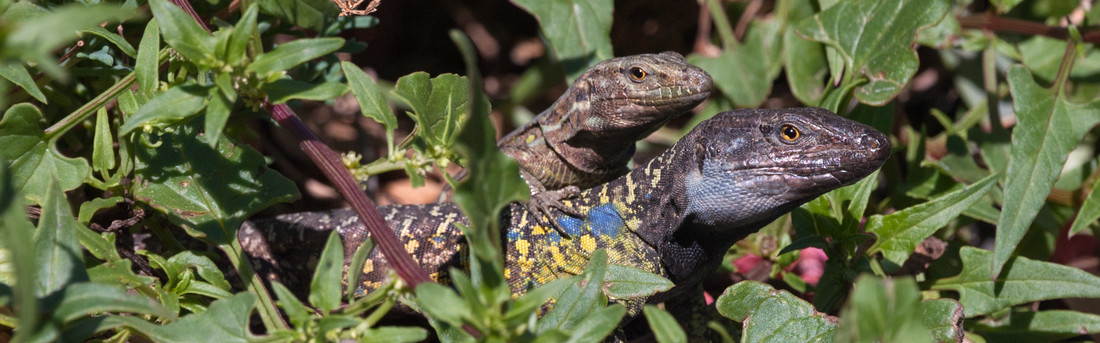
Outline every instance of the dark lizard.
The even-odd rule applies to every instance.
[[[550,216],[549,209],[569,210],[560,201],[582,191],[628,173],[627,166],[635,150],[635,142],[647,136],[675,117],[692,109],[708,97],[712,88],[712,79],[705,71],[688,63],[684,57],[674,51],[657,54],[642,54],[605,60],[587,69],[556,102],[529,122],[501,138],[497,143],[501,151],[519,162],[522,176],[529,186],[532,198],[528,208]]]
[[[606,248],[610,263],[636,267],[672,280],[675,288],[646,298],[612,299],[628,306],[630,317],[640,312],[641,305],[698,296],[700,279],[716,269],[728,247],[785,213],[826,192],[857,181],[879,168],[890,154],[890,144],[885,134],[822,109],[803,108],[778,110],[742,110],[721,113],[699,125],[666,152],[629,174],[565,200],[564,204],[584,214],[582,219],[557,211],[550,218],[538,215],[515,203],[506,208],[499,217],[506,254],[506,276],[514,293],[522,293],[527,287],[581,272],[594,249]],[[460,265],[465,254],[464,238],[454,224],[467,222],[454,204],[388,206],[381,210],[389,224],[406,243],[406,248],[434,278],[445,281],[447,268]],[[294,256],[287,266],[300,265],[304,256],[316,255],[329,230],[350,231],[359,223],[350,209],[331,212],[297,213],[248,222],[241,230],[243,236],[252,233],[251,241],[259,241],[258,229],[268,236],[268,256]],[[387,275],[385,260],[375,251],[364,271],[360,292],[377,288]],[[293,276],[308,281],[309,271],[283,271],[279,277]],[[569,235],[561,235],[550,227],[555,220]],[[304,237],[321,243],[309,247]],[[254,244],[245,244],[246,248],[255,255]],[[282,250],[288,248],[316,250]]]

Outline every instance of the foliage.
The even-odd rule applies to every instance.
[[[569,84],[584,68],[612,56],[612,0],[512,1],[537,19],[548,54],[523,79],[546,79],[516,86],[505,100],[487,96],[472,41],[457,30],[450,35],[466,65],[464,75],[415,72],[390,82],[370,77],[359,64],[338,59],[337,53],[362,51],[366,44],[341,37],[347,28],[371,29],[377,19],[343,17],[329,0],[283,1],[209,1],[194,16],[169,0],[60,3],[0,0],[0,134],[0,341],[129,340],[134,334],[156,341],[223,341],[422,340],[430,336],[426,328],[379,325],[400,298],[423,310],[441,341],[598,341],[615,332],[628,310],[613,301],[671,289],[671,281],[607,262],[606,252],[595,252],[583,273],[544,284],[514,299],[505,280],[495,213],[525,195],[516,164],[495,150],[490,110],[519,117],[531,96],[563,78]],[[715,29],[687,59],[712,74],[718,91],[683,130],[719,111],[760,105],[790,92],[786,105],[823,107],[890,133],[895,152],[882,170],[860,182],[814,199],[731,249],[726,261],[764,260],[768,284],[748,280],[725,288],[715,302],[718,315],[742,323],[733,337],[717,324],[710,325],[723,340],[762,341],[858,341],[1059,340],[1100,332],[1099,315],[1047,307],[1066,298],[1100,298],[1100,278],[1064,263],[1084,254],[1068,241],[1095,242],[1100,214],[1098,131],[1100,120],[1100,57],[1093,32],[1100,10],[1048,8],[1022,1],[992,1],[990,8],[945,0],[777,0],[761,13],[736,3],[701,1]],[[345,252],[334,234],[321,254],[304,300],[279,283],[264,286],[235,238],[242,222],[258,211],[299,198],[298,189],[251,144],[263,104],[331,103],[344,96],[356,99],[361,113],[381,125],[386,156],[362,164],[350,153],[344,162],[360,178],[402,170],[419,186],[433,170],[457,165],[469,171],[464,181],[452,180],[455,201],[471,219],[465,231],[471,249],[470,270],[452,271],[451,288],[427,282],[410,291],[395,283],[355,299],[356,272],[344,275]],[[670,312],[648,304],[641,312],[660,343],[692,340]],[[807,248],[821,249],[827,257],[819,282],[790,272],[808,259]],[[931,106],[917,102],[929,80],[956,98]],[[371,248],[366,245],[351,258],[354,272]],[[415,127],[404,140],[399,138],[404,118]],[[134,250],[134,236],[153,242]]]

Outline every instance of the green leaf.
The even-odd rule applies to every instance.
[[[118,34],[108,31],[102,27],[91,27],[80,30],[80,32],[98,36],[108,41],[116,46],[118,50],[130,57],[135,57],[136,51],[130,43],[125,40],[125,38]]]
[[[892,263],[884,266],[887,272],[894,272],[899,268],[922,241],[953,220],[983,197],[995,186],[996,175],[992,175],[972,185],[921,204],[886,215],[875,215],[870,217],[865,230],[879,237],[872,247],[867,250],[868,256],[882,251],[886,260]]]
[[[795,30],[787,30],[784,34],[784,64],[786,68],[787,81],[793,95],[803,104],[816,106],[824,99],[825,85],[827,81],[828,73],[824,47],[819,43],[798,37]]]
[[[862,79],[867,83],[855,88],[855,95],[861,102],[872,105],[882,105],[893,99],[916,72],[919,63],[914,43],[918,29],[934,26],[944,17],[949,7],[949,0],[903,0],[897,1],[856,0],[840,2],[811,18],[800,22],[797,28],[800,35],[833,47],[843,57],[848,75],[843,76],[846,84]]]
[[[113,146],[114,139],[107,112],[105,108],[101,108],[97,113],[94,130],[92,164],[93,170],[97,171],[104,175],[116,166],[115,154]]]
[[[35,244],[27,244],[32,241],[32,235],[35,229],[31,223],[26,217],[24,201],[15,186],[12,173],[9,169],[7,161],[0,156],[0,247],[4,247],[2,256],[7,260],[2,265],[5,273],[9,271],[13,274],[15,280],[35,280],[37,271],[35,263]],[[17,318],[17,324],[23,328],[36,328],[39,319],[38,306],[35,294],[35,286],[33,282],[15,282],[12,288],[13,311]],[[18,330],[13,340],[18,341],[23,340],[36,332],[32,330]],[[10,279],[5,279],[1,284],[10,284]]]
[[[590,260],[580,278],[573,279],[576,285],[566,290],[557,300],[552,310],[541,319],[537,334],[553,329],[569,332],[581,324],[587,315],[603,307],[606,303],[606,299],[601,291],[604,276],[606,272],[608,256],[604,249],[598,249],[590,256]]]
[[[198,135],[194,124],[188,124],[161,136],[161,144],[156,147],[138,147],[134,153],[136,159],[135,178],[131,189],[136,199],[164,213],[173,224],[181,226],[192,236],[203,238],[215,244],[223,244],[236,237],[236,232],[243,220],[252,214],[277,202],[291,201],[299,196],[297,189],[293,183],[274,171],[267,168],[263,156],[247,145],[236,144],[227,138],[219,140],[216,150],[207,145],[207,135]]]
[[[365,331],[359,341],[372,342],[385,342],[402,343],[406,342],[411,343],[418,342],[422,342],[426,340],[428,336],[428,331],[423,328],[417,327],[397,327],[388,326],[384,327],[371,328]]]
[[[114,233],[107,232],[99,234],[82,225],[77,233],[80,244],[92,254],[95,258],[109,262],[116,261],[121,259],[114,245],[115,239]],[[115,198],[119,201],[123,200],[120,196]],[[83,204],[88,204],[92,202],[86,202]]]
[[[525,293],[514,302],[512,307],[508,309],[505,315],[505,320],[526,320],[528,316],[537,310],[551,298],[559,297],[562,292],[570,285],[570,278],[562,278],[540,285]]]
[[[174,319],[176,315],[166,309],[158,303],[145,296],[130,294],[126,288],[115,285],[96,283],[78,283],[70,285],[64,289],[61,297],[55,299],[58,303],[46,304],[49,308],[53,308],[52,319],[59,323],[71,321],[78,318],[104,312],[122,312],[153,315],[168,320]]]
[[[856,282],[849,298],[840,316],[841,321],[837,331],[836,340],[842,342],[931,342],[932,338],[928,329],[924,327],[921,317],[922,309],[919,304],[920,292],[915,281],[910,278],[879,279],[869,275],[862,275]]]
[[[150,0],[149,5],[166,43],[174,49],[181,55],[199,66],[206,68],[214,68],[219,62],[215,54],[216,42],[215,38],[181,8],[166,0]]]
[[[963,308],[960,303],[952,299],[928,299],[920,302],[921,314],[923,325],[930,330],[933,340],[940,342],[944,342],[957,341],[961,339],[964,333],[962,325],[963,315]]]
[[[967,325],[968,329],[980,334],[990,342],[1049,342],[1058,341],[1084,335],[1094,335],[1100,331],[1100,315],[1064,310],[1034,311],[1026,310],[1016,310],[1011,312],[1007,319],[999,321],[982,321]]]
[[[124,136],[146,125],[161,128],[178,125],[191,119],[201,111],[206,105],[206,98],[209,94],[208,88],[191,82],[170,88],[153,98],[139,108],[136,113],[126,119],[119,129],[119,135]]]
[[[323,311],[331,311],[336,309],[341,305],[343,266],[344,257],[341,241],[337,230],[333,230],[330,235],[322,252],[310,284],[311,290],[309,296],[309,300],[312,305]]]
[[[266,78],[271,75],[283,72],[303,63],[336,51],[344,45],[344,40],[340,38],[314,38],[312,39],[300,39],[282,44],[270,51],[260,55],[247,67],[245,71],[254,73],[262,78]]]
[[[227,64],[234,66],[240,65],[247,60],[247,48],[250,41],[257,28],[257,19],[258,7],[256,3],[252,3],[244,12],[241,17],[234,26],[228,39],[225,60]]]
[[[269,101],[274,104],[280,104],[293,99],[324,101],[333,99],[346,93],[348,90],[347,86],[342,83],[334,82],[326,82],[318,84],[311,84],[304,82],[287,79],[280,79],[270,83],[264,84],[260,89],[267,94]]]
[[[674,285],[670,280],[634,267],[618,265],[613,264],[608,266],[607,273],[604,278],[605,292],[608,297],[620,299],[640,298],[648,296],[671,289]]]
[[[436,320],[442,321],[456,327],[460,326],[471,318],[468,318],[471,312],[469,305],[453,290],[445,286],[435,283],[431,283],[425,282],[418,285],[415,290],[416,299],[421,308],[427,315]]]
[[[997,8],[999,13],[1007,13],[1024,0],[990,0],[990,2],[994,4]]]
[[[59,79],[64,79],[64,71],[57,65],[55,51],[79,38],[75,33],[82,30],[96,28],[105,22],[119,22],[135,16],[141,12],[124,9],[118,6],[105,4],[87,5],[80,3],[72,3],[55,8],[51,11],[45,11],[32,4],[19,2],[14,4],[4,14],[8,23],[2,50],[4,55],[12,55],[20,60],[38,63],[38,68]]]
[[[285,311],[288,318],[293,326],[300,328],[306,325],[313,313],[311,309],[296,298],[292,292],[279,282],[274,281],[271,283],[273,292],[275,293],[279,307]]]
[[[212,87],[208,89],[208,94],[209,103],[207,104],[204,119],[204,134],[209,136],[208,143],[211,147],[215,147],[230,116],[233,105],[232,100],[228,99],[221,90],[221,87]]]
[[[1087,198],[1083,202],[1077,214],[1069,232],[1071,235],[1079,232],[1088,227],[1092,223],[1096,223],[1098,218],[1100,220],[1100,187],[1100,183],[1095,183]]]
[[[156,342],[187,342],[208,341],[212,337],[216,337],[219,342],[239,342],[244,343],[252,341],[248,329],[248,320],[256,301],[255,295],[247,292],[242,292],[231,297],[214,301],[205,312],[190,314],[173,323],[164,325],[147,322],[136,317],[111,317]]]
[[[386,102],[383,94],[374,80],[365,74],[359,67],[352,63],[344,61],[341,65],[349,86],[359,104],[362,114],[367,117],[382,125],[386,131],[387,138],[388,142],[392,142],[394,130],[397,128],[397,119]]]
[[[295,26],[311,29],[315,31],[323,31],[326,23],[331,18],[336,18],[339,11],[332,1],[326,0],[272,0],[270,1],[259,1],[260,9],[263,12],[286,20]]]
[[[994,255],[991,251],[970,247],[962,247],[960,254],[963,265],[963,271],[955,277],[937,280],[931,287],[937,290],[953,290],[959,293],[960,299],[968,318],[994,312],[1010,306],[1041,300],[1075,297],[1100,297],[1100,278],[1079,269],[1058,264],[1033,260],[1021,257],[1012,257],[1005,266],[996,282],[991,279],[988,269]]]
[[[134,68],[134,72],[139,86],[139,91],[147,96],[153,95],[159,86],[159,59],[160,31],[156,20],[151,20],[147,25],[143,34],[138,50]]]
[[[512,0],[512,2],[530,13],[539,21],[541,30],[550,43],[550,48],[557,60],[563,64],[567,83],[571,83],[589,67],[601,61],[614,57],[610,40],[610,31],[612,20],[613,0]]]
[[[444,74],[429,79],[428,73],[416,72],[400,78],[395,85],[394,94],[411,108],[413,112],[409,114],[422,132],[418,137],[422,137],[428,145],[425,150],[440,154],[453,144],[459,129],[466,121],[469,116],[469,87],[465,78],[452,74]],[[465,124],[472,127],[476,124]]]
[[[615,329],[626,313],[626,307],[620,304],[613,304],[590,313],[572,329],[570,339],[565,341],[570,343],[583,342],[597,342],[603,340]]]
[[[765,37],[764,25],[756,25],[753,30],[748,31],[745,41],[735,50],[724,50],[720,56],[712,58],[692,54],[688,58],[689,62],[698,66],[706,71],[712,76],[715,86],[727,97],[736,104],[745,107],[755,107],[762,103],[770,92],[774,75],[769,74],[769,69],[778,64],[773,62],[773,57],[768,54],[767,44],[769,39],[776,39],[780,37]]]
[[[30,95],[43,104],[47,103],[47,99],[35,82],[23,64],[12,61],[8,61],[4,63],[0,63],[0,76],[19,86]]]
[[[742,281],[726,289],[715,303],[719,313],[728,318],[743,322],[742,342],[831,342],[837,328],[837,320],[815,310],[812,305],[786,291],[776,290],[769,285],[753,281]]]
[[[131,260],[121,259],[108,262],[87,269],[88,276],[91,281],[98,284],[108,284],[122,286],[128,289],[134,289],[148,296],[157,295],[157,291],[152,286],[159,286],[159,281],[156,277],[138,275],[131,271],[132,265]],[[175,311],[168,310],[174,314]]]
[[[1004,201],[995,240],[991,272],[994,276],[998,274],[1015,249],[1046,200],[1067,159],[1069,153],[1100,120],[1100,101],[1095,101],[1085,106],[1066,101],[1064,92],[1042,89],[1032,78],[1030,72],[1021,66],[1016,65],[1009,69],[1008,81],[1014,101],[1014,106],[1018,122],[1012,133],[1012,146],[1004,186],[1005,199],[1018,199],[1017,201]]]
[[[11,176],[16,189],[22,193],[32,202],[41,204],[50,180],[56,180],[60,191],[70,191],[81,185],[90,172],[90,167],[85,159],[64,157],[56,148],[52,138],[47,137],[39,125],[43,118],[41,113],[35,106],[25,103],[21,103],[9,108],[0,122],[0,147],[0,158],[11,161]]]
[[[375,246],[373,239],[366,239],[357,249],[348,265],[348,272],[344,281],[347,286],[345,293],[348,303],[355,302],[356,291],[360,278],[363,273],[364,266]]]
[[[167,264],[173,265],[175,270],[194,270],[206,281],[210,284],[217,287],[222,290],[229,291],[230,287],[229,283],[225,280],[223,274],[209,257],[196,254],[190,251],[184,251],[174,255],[167,260]]]
[[[75,233],[83,226],[75,221],[68,201],[58,187],[57,182],[50,179],[42,206],[42,212],[32,241],[36,246],[35,264],[39,271],[36,281],[36,296],[44,297],[61,289],[70,283],[87,281],[88,277],[83,265],[82,250]]]
[[[643,308],[643,313],[649,323],[650,326],[658,343],[687,343],[687,336],[674,317],[666,311],[652,305],[645,305]]]

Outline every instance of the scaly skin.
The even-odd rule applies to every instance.
[[[704,122],[660,156],[620,178],[586,191],[564,203],[584,215],[580,219],[558,211],[551,217],[540,216],[515,203],[502,212],[500,220],[506,253],[506,275],[513,292],[520,295],[529,285],[538,285],[561,277],[581,273],[592,251],[603,248],[608,250],[609,263],[636,267],[672,280],[675,288],[646,298],[612,299],[628,306],[630,317],[638,314],[643,304],[696,296],[701,278],[715,270],[729,246],[794,208],[830,190],[856,182],[879,168],[891,152],[887,136],[869,127],[816,108],[776,110],[744,110],[721,113]],[[454,223],[467,223],[454,204],[392,206],[383,211],[389,224],[406,243],[406,247],[432,276],[444,281],[446,268],[463,265],[465,242]],[[265,226],[317,230],[349,231],[358,222],[351,211],[292,214],[250,223],[245,228]],[[379,254],[374,253],[364,271],[360,291],[367,292],[379,286],[386,276],[386,263]],[[565,236],[551,228],[554,221],[567,232]],[[307,273],[297,276],[308,280]]]
[[[628,173],[627,166],[635,150],[635,142],[651,134],[670,120],[691,110],[709,96],[712,86],[711,77],[703,70],[690,64],[677,52],[664,52],[659,54],[643,54],[610,59],[599,63],[585,71],[555,103],[527,124],[512,131],[497,143],[501,151],[519,162],[522,175],[530,187],[532,198],[529,208],[550,215],[549,208],[564,209],[560,200]]]

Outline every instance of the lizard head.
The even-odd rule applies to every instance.
[[[678,53],[669,51],[656,54],[642,54],[615,58],[603,61],[590,68],[579,79],[585,83],[574,96],[575,106],[582,103],[590,108],[595,115],[589,117],[586,127],[599,128],[597,134],[615,134],[633,140],[641,139],[669,120],[694,108],[709,96],[713,86],[711,76],[702,69],[690,64]]]
[[[687,214],[706,227],[755,230],[794,208],[831,190],[854,183],[877,170],[891,154],[890,140],[882,133],[870,127],[817,108],[795,108],[774,110],[759,109],[724,112],[702,123],[681,141],[692,145],[687,147],[692,162],[685,174],[684,185],[688,204]]]

